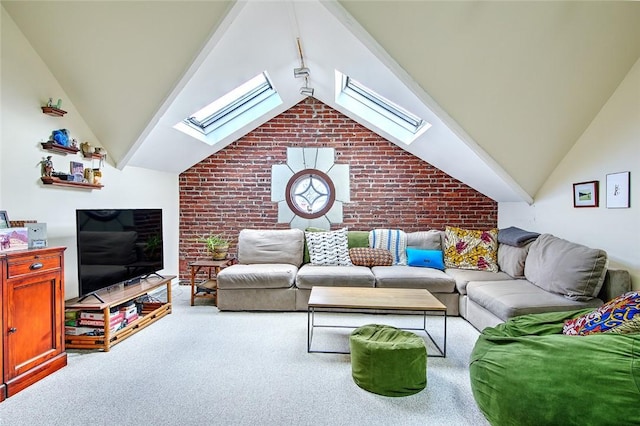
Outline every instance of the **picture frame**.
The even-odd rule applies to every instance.
[[[0,229],[10,228],[10,221],[8,216],[7,211],[4,211],[0,210]]]
[[[70,161],[70,174],[73,175],[78,174],[83,175],[84,171],[84,164],[80,162]]]
[[[588,182],[573,183],[573,204],[574,208],[593,207],[599,207],[599,181],[586,181]]]
[[[625,172],[621,172],[609,174],[606,175],[606,202],[607,208],[630,208],[630,171]]]

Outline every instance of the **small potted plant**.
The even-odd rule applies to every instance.
[[[200,241],[205,243],[207,250],[212,256],[213,260],[222,260],[226,259],[229,247],[229,242],[223,235],[219,234],[211,234],[201,238]]]

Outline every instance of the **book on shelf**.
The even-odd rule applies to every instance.
[[[97,336],[104,335],[104,327],[79,326],[65,326],[65,334],[68,335],[80,336],[81,335],[88,335]],[[120,321],[110,327],[110,332],[114,332],[122,327],[123,321]]]
[[[80,314],[80,319],[102,320],[104,320],[104,312],[102,311],[81,311]],[[120,312],[116,309],[111,309],[110,312],[110,317],[112,318],[117,314]]]
[[[130,316],[125,318],[125,319],[128,325],[129,324],[138,319],[139,317],[140,316],[136,313]]]
[[[137,307],[134,303],[133,305],[125,306],[121,307],[120,310],[121,313],[124,313],[125,318],[129,318],[132,315],[137,314]]]
[[[79,325],[90,326],[104,326],[105,324],[104,319],[96,319],[82,318],[82,316],[78,322]],[[109,320],[109,323],[112,328],[114,324],[121,323],[124,319],[124,313],[118,313],[111,316]]]
[[[93,334],[97,332],[98,331],[102,332],[102,329],[97,328],[93,327],[73,326],[65,326],[65,334],[68,335],[72,335],[76,336],[88,334]]]

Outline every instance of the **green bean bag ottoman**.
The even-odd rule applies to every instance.
[[[353,331],[350,337],[350,342],[352,373],[353,379],[358,386],[370,392],[386,396],[405,396],[414,394],[426,388],[427,379],[426,375],[427,359],[426,347],[423,339],[414,333],[383,325],[370,324],[361,327]]]
[[[484,329],[473,349],[470,361],[470,376],[472,392],[480,409],[492,425],[575,425],[640,425],[640,334],[597,333],[586,335],[563,335],[564,322],[588,314],[588,310],[534,314],[517,317],[497,326]]]

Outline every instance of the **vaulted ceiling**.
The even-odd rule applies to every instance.
[[[164,1],[150,2],[4,1],[3,6],[64,89],[69,98],[118,167],[137,166],[179,173],[304,99],[298,91],[303,82],[293,77],[293,68],[300,66],[296,38],[300,39],[315,97],[386,137],[403,148],[498,201],[531,201],[542,184],[579,138],[640,56],[640,2],[568,2],[296,1]],[[283,102],[278,107],[211,146],[174,130],[173,125],[257,74],[266,70]],[[347,74],[433,124],[426,133],[408,146],[336,103],[335,70]]]

